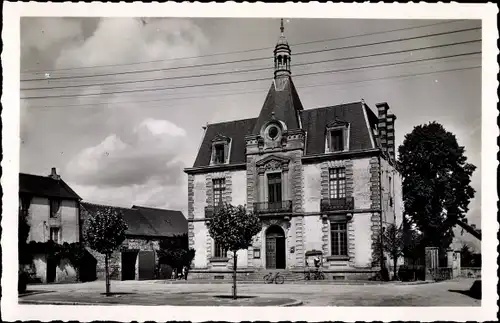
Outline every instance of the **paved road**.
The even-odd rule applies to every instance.
[[[280,285],[250,284],[238,284],[238,293],[242,296],[260,296],[262,303],[257,306],[270,305],[279,305],[272,302],[272,298],[282,298],[300,300],[305,306],[481,306],[480,300],[469,297],[466,293],[472,284],[473,278],[435,283],[412,285],[405,285],[394,283],[390,283],[375,285],[345,285],[341,284],[319,285],[286,284]],[[156,281],[112,281],[111,292],[122,293],[110,298],[101,296],[104,289],[104,281],[74,284],[37,285],[29,286],[29,290],[42,291],[46,293],[33,294],[21,297],[20,302],[31,301],[78,301],[85,302],[92,299],[98,303],[104,301],[116,304],[155,305],[203,305],[203,300],[210,300],[210,305],[222,305],[229,301],[213,296],[230,295],[231,291],[231,284],[167,284]],[[247,305],[251,303],[251,299],[247,298],[234,305]],[[217,304],[212,303],[217,299]]]

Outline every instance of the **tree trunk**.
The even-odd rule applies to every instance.
[[[395,255],[394,254],[393,261],[393,267],[394,265],[393,272],[393,280],[397,280],[397,271],[396,266],[397,268],[397,258],[399,258]]]
[[[237,265],[237,251],[234,251],[233,254],[233,292],[233,299],[237,299],[237,289],[236,285],[237,279],[236,281]]]
[[[109,272],[109,268],[108,258],[109,256],[106,252],[105,257],[105,280],[106,292],[106,296],[109,296],[110,294],[110,289]]]

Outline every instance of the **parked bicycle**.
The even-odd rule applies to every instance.
[[[305,280],[323,280],[326,278],[321,268],[318,268],[313,271],[309,271],[311,270],[305,272]]]
[[[278,271],[277,273],[273,275],[272,273],[266,274],[264,277],[264,281],[266,284],[270,284],[274,283],[277,284],[283,284],[284,282],[284,278]]]

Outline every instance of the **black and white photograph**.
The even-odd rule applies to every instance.
[[[306,320],[428,320],[482,321],[496,318],[497,202],[496,187],[497,88],[496,5],[431,5],[241,4],[75,4],[9,3],[4,18],[2,65],[5,85],[2,96],[3,197],[2,222],[2,311],[6,319],[49,320],[186,320],[193,321]]]

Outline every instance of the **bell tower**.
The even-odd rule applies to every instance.
[[[291,74],[290,66],[291,60],[291,51],[287,41],[284,35],[284,23],[282,18],[281,20],[281,27],[280,25],[281,34],[277,43],[274,50],[274,70],[275,68],[274,74],[275,78],[286,76],[290,76]]]

